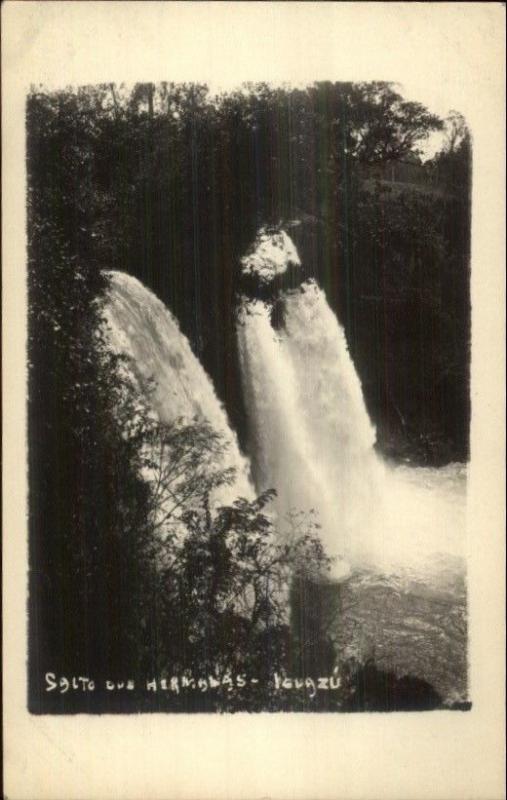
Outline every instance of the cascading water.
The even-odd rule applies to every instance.
[[[374,449],[375,433],[365,407],[360,383],[348,351],[345,336],[322,291],[313,280],[304,280],[298,288],[284,288],[284,272],[301,261],[287,233],[261,229],[251,250],[241,262],[249,294],[242,297],[238,315],[238,338],[245,402],[247,407],[253,475],[259,491],[273,486],[278,492],[275,504],[279,521],[292,509],[317,511],[321,527],[321,537],[327,553],[335,558],[332,576],[339,584],[322,584],[319,608],[340,658],[371,659],[381,668],[400,675],[416,675],[428,681],[447,705],[467,700],[466,613],[463,549],[465,525],[465,467],[458,464],[439,469],[392,466],[383,461]],[[282,307],[282,323],[275,328],[271,320]]]
[[[358,531],[371,529],[373,508],[378,512],[382,501],[380,489],[381,469],[374,451],[375,433],[364,404],[360,383],[349,354],[343,330],[328,305],[323,291],[312,281],[306,281],[298,291],[288,293],[285,299],[284,329],[286,337],[286,346],[297,376],[299,402],[303,410],[303,423],[306,427],[318,462],[325,477],[325,498],[331,498],[330,505],[322,520],[326,543],[333,537],[337,542],[338,550],[349,562],[354,563],[360,555],[365,536],[358,537]]]
[[[114,350],[130,357],[135,379],[142,389],[153,380],[153,387],[147,396],[161,423],[171,424],[179,420],[188,423],[195,419],[207,422],[222,438],[226,448],[220,468],[234,468],[236,476],[234,483],[217,491],[214,499],[217,504],[231,502],[239,496],[252,499],[253,491],[249,477],[249,464],[239,450],[237,439],[230,427],[226,414],[217,397],[211,381],[193,352],[187,339],[180,330],[177,322],[162,302],[135,278],[120,272],[109,272],[110,290],[105,312],[109,340]]]
[[[348,351],[344,333],[323,292],[313,280],[306,280],[296,289],[280,290],[276,301],[283,304],[283,325],[276,331],[271,324],[272,303],[243,297],[238,316],[238,338],[245,399],[248,411],[254,476],[259,491],[272,486],[277,490],[276,508],[280,518],[291,509],[315,509],[319,514],[322,540],[328,554],[335,558],[334,578],[342,578],[351,568],[373,567],[384,572],[417,572],[441,568],[440,555],[458,556],[462,521],[457,504],[438,491],[429,491],[423,480],[415,481],[405,472],[387,467],[374,450],[375,432],[365,407],[360,382]],[[290,264],[299,265],[299,257],[287,233],[270,234],[262,228],[251,252],[242,260],[243,273],[251,276],[257,269],[261,286],[283,273]]]
[[[367,527],[373,499],[378,495],[379,467],[373,449],[375,435],[364,405],[359,381],[348,353],[344,334],[319,287],[312,281],[305,281],[298,290],[281,292],[284,308],[282,331],[275,331],[271,324],[271,305],[267,302],[243,298],[238,321],[239,349],[245,397],[250,420],[254,473],[258,488],[263,490],[272,486],[277,490],[276,506],[279,518],[293,509],[317,510],[321,527],[321,538],[328,554],[335,559],[333,574],[337,579],[346,575],[361,540],[356,536],[358,528]],[[261,285],[284,273],[289,264],[301,265],[293,243],[285,232],[270,234],[262,228],[251,252],[242,260],[243,274],[258,273]]]
[[[442,470],[388,466],[374,451],[375,433],[364,404],[360,382],[349,354],[345,336],[322,291],[313,280],[304,280],[298,288],[282,288],[286,269],[301,266],[297,250],[286,232],[261,229],[252,249],[241,261],[246,281],[263,300],[242,297],[238,311],[238,333],[241,374],[248,418],[252,471],[257,493],[272,487],[278,491],[274,509],[283,531],[283,519],[292,509],[317,511],[325,550],[335,559],[333,577],[341,580],[329,605],[338,604],[334,641],[340,657],[374,658],[378,666],[427,678],[448,702],[466,699],[466,607],[462,551],[465,522],[465,468],[452,465]],[[130,356],[135,379],[141,388],[153,378],[154,388],[147,395],[158,418],[165,423],[198,418],[207,421],[228,445],[221,467],[234,467],[237,481],[215,498],[216,504],[254,495],[249,468],[210,381],[168,309],[134,277],[112,271],[110,295],[106,310],[111,347]],[[283,307],[282,326],[272,327],[273,303]]]

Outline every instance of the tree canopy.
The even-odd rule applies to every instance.
[[[420,146],[445,123],[389,83],[315,83],[304,89],[253,84],[213,97],[205,85],[164,83],[128,87],[109,84],[52,92],[34,86],[27,99],[29,358],[30,580],[31,709],[42,710],[40,675],[56,668],[69,674],[86,669],[121,680],[127,667],[134,672],[159,669],[178,658],[184,670],[198,652],[244,664],[287,664],[303,635],[284,619],[282,597],[301,568],[326,569],[326,556],[319,548],[314,520],[285,520],[283,547],[266,512],[267,496],[217,509],[209,506],[209,490],[232,476],[213,469],[211,455],[222,443],[202,425],[158,426],[144,414],[124,361],[107,349],[102,311],[108,283],[104,270],[118,268],[137,276],[170,307],[215,385],[244,447],[248,446],[237,356],[234,308],[240,277],[240,261],[260,224],[299,221],[291,230],[306,273],[317,277],[344,327],[383,453],[429,465],[467,458],[469,410],[469,278],[471,143],[465,122],[456,112],[445,122],[447,135],[442,151],[422,164]],[[324,631],[316,646],[321,663],[333,665]],[[68,710],[69,699],[54,698],[54,710]],[[248,598],[246,613],[237,613],[238,597]],[[259,708],[273,701],[259,695]]]

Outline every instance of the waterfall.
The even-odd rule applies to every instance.
[[[328,554],[335,558],[334,575],[339,578],[348,572],[348,564],[357,556],[358,544],[364,542],[364,531],[370,524],[371,508],[380,503],[379,480],[380,467],[374,451],[375,433],[364,404],[360,383],[347,349],[344,332],[328,305],[324,294],[314,281],[309,280],[293,291],[281,291],[278,299],[283,302],[283,326],[278,332],[271,326],[271,303],[243,297],[238,317],[239,350],[245,399],[249,417],[252,460],[257,489],[277,488],[276,506],[279,518],[293,509],[317,510],[321,527],[321,538]],[[256,271],[261,285],[280,275],[291,265],[300,265],[299,255],[290,237],[261,229],[250,253],[242,261],[243,274],[250,276]]]
[[[425,564],[437,563],[441,552],[458,553],[463,524],[458,507],[446,494],[429,488],[419,474],[415,482],[408,474],[388,467],[375,451],[375,431],[365,407],[360,381],[348,350],[344,331],[328,304],[324,291],[312,280],[304,280],[296,290],[279,288],[275,302],[282,307],[283,325],[277,330],[271,325],[272,303],[243,295],[239,311],[237,329],[244,394],[248,417],[253,474],[258,491],[273,487],[277,490],[276,511],[280,519],[293,509],[317,511],[321,527],[320,535],[327,553],[335,559],[333,574],[339,580],[352,569],[365,566],[384,571],[411,571],[421,575]],[[289,266],[301,263],[288,234],[270,239],[262,228],[250,253],[242,262],[243,273],[250,278],[257,269],[260,287],[284,274]]]
[[[253,492],[249,477],[249,464],[240,451],[237,439],[229,424],[226,414],[216,395],[211,381],[193,352],[187,339],[180,330],[178,323],[162,302],[137,279],[121,272],[109,272],[110,288],[105,314],[108,327],[107,333],[112,349],[130,357],[135,379],[141,389],[153,381],[153,390],[147,396],[154,411],[162,423],[171,424],[177,421],[190,422],[195,419],[207,422],[222,438],[227,447],[220,468],[234,468],[237,475],[233,485],[221,488],[214,499],[217,504],[231,502],[240,496],[252,499]]]
[[[312,280],[305,280],[294,290],[294,276],[284,284],[284,273],[291,267],[300,268],[300,259],[294,244],[285,232],[263,228],[241,264],[247,285],[255,288],[258,274],[259,299],[246,294],[239,300],[237,330],[242,386],[247,413],[250,463],[241,453],[235,433],[209,379],[171,313],[161,301],[135,278],[119,272],[110,272],[110,291],[105,313],[111,347],[130,357],[135,379],[141,390],[152,379],[155,387],[147,396],[160,422],[203,420],[222,436],[227,447],[218,468],[235,468],[235,483],[216,491],[212,499],[214,505],[227,504],[239,497],[253,498],[255,494],[273,488],[278,492],[273,504],[280,531],[288,529],[283,520],[293,511],[315,512],[324,549],[334,560],[333,575],[337,580],[364,566],[381,572],[422,574],[447,570],[448,556],[462,558],[464,521],[464,497],[446,489],[443,471],[390,467],[375,453],[375,432],[364,403],[360,381],[351,358],[344,333],[321,288]],[[272,323],[274,302],[281,311],[282,324],[275,329]]]
[[[251,449],[257,489],[261,491],[274,487],[278,493],[276,503],[280,518],[292,509],[309,509],[316,506],[317,497],[319,509],[331,507],[333,499],[331,494],[326,498],[327,483],[305,423],[298,393],[298,377],[286,346],[275,334],[270,324],[270,309],[267,303],[255,302],[240,309],[238,324],[240,358],[244,390],[250,423]]]
[[[378,514],[382,504],[381,482],[382,468],[373,448],[376,436],[365,406],[360,382],[349,353],[343,329],[328,304],[324,292],[312,281],[306,281],[298,291],[288,293],[285,299],[285,329],[286,345],[297,376],[298,397],[302,412],[302,418],[325,480],[322,497],[332,497],[331,506],[323,516],[324,540],[331,539],[330,530],[339,531],[339,540],[331,550],[340,552],[351,562],[364,555],[360,548],[367,542],[372,523],[372,509]]]
[[[334,575],[341,578],[348,570],[344,560],[351,562],[358,556],[359,545],[363,543],[373,507],[378,512],[380,501],[379,483],[381,468],[373,449],[375,434],[364,405],[359,381],[348,352],[344,335],[322,292],[314,282],[305,282],[299,290],[284,294],[284,328],[276,332],[270,322],[271,310],[268,303],[244,299],[238,318],[239,351],[249,423],[254,476],[259,491],[274,486],[277,491],[276,507],[279,518],[293,509],[317,511],[321,529],[321,537],[327,553],[336,559]]]

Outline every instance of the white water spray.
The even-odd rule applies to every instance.
[[[289,265],[302,266],[299,257],[296,247],[286,232],[281,229],[270,230],[266,227],[261,227],[253,244],[249,251],[241,260],[242,275],[254,276],[258,282],[266,284],[272,281],[276,276],[284,273]]]
[[[276,332],[271,324],[271,305],[244,297],[238,316],[238,338],[245,399],[248,412],[254,475],[258,491],[273,487],[277,489],[276,509],[280,519],[292,509],[317,510],[320,519],[322,540],[328,554],[335,558],[333,577],[340,579],[352,568],[367,566],[388,571],[422,572],[439,561],[441,553],[458,555],[464,521],[458,504],[448,502],[448,494],[429,489],[426,481],[414,481],[405,473],[387,467],[374,451],[375,433],[364,404],[360,382],[351,359],[344,334],[322,291],[314,281],[305,281],[299,289],[281,293],[284,309],[282,330]],[[250,275],[257,269],[263,284],[300,260],[288,235],[270,243],[263,229],[242,270]],[[276,271],[271,267],[276,247]]]
[[[196,418],[209,423],[213,430],[221,435],[227,447],[220,468],[234,468],[237,475],[233,485],[221,488],[214,500],[218,503],[228,503],[240,497],[253,498],[253,491],[249,478],[249,464],[240,452],[236,436],[231,429],[225,412],[216,395],[211,381],[191,349],[189,342],[179,328],[177,321],[161,301],[135,278],[120,272],[109,272],[110,291],[105,313],[109,328],[109,338],[114,351],[130,356],[137,381],[141,388],[153,380],[153,390],[149,395],[149,399],[161,423],[171,424],[179,420],[189,423]]]
[[[316,510],[321,526],[321,536],[327,553],[335,557],[333,577],[342,580],[339,623],[333,635],[343,657],[369,658],[373,648],[380,667],[392,669],[392,653],[396,653],[398,674],[421,674],[449,700],[466,699],[464,645],[466,633],[463,571],[463,547],[465,524],[465,467],[454,465],[439,469],[388,466],[374,451],[375,433],[364,404],[360,382],[347,349],[345,336],[321,289],[313,281],[305,281],[298,290],[280,291],[278,298],[284,308],[282,329],[273,329],[271,303],[244,298],[238,312],[238,338],[245,403],[247,407],[253,475],[257,492],[274,487],[278,493],[273,510],[278,517],[276,528],[283,537],[285,515],[292,510]],[[110,341],[116,351],[129,355],[139,388],[153,377],[155,392],[147,394],[159,419],[166,423],[198,417],[208,422],[230,446],[220,467],[234,467],[238,478],[214,502],[228,503],[240,496],[252,498],[255,492],[249,481],[249,469],[211,383],[170,312],[140,281],[120,273],[110,273],[111,289],[107,311]],[[283,274],[290,265],[299,265],[299,255],[286,233],[261,230],[253,248],[242,261],[242,269],[251,287],[258,277],[263,296],[273,294],[271,282],[283,284]],[[251,597],[237,599],[239,613],[250,612]]]
[[[383,572],[412,574],[418,578],[448,569],[449,557],[462,557],[465,507],[463,483],[439,470],[388,467],[374,451],[375,433],[364,404],[360,382],[348,351],[345,336],[321,289],[312,281],[305,281],[299,289],[281,292],[284,309],[282,330],[272,328],[270,303],[243,298],[238,315],[238,335],[241,372],[248,417],[252,467],[257,493],[273,487],[278,492],[274,508],[283,528],[283,517],[293,510],[316,510],[321,527],[321,537],[327,553],[335,558],[333,576],[338,579],[363,566]],[[134,277],[112,271],[109,302],[106,309],[111,345],[116,351],[130,355],[139,387],[154,379],[154,388],[150,396],[154,411],[163,424],[200,418],[221,434],[228,447],[219,468],[233,467],[237,475],[234,484],[217,492],[215,503],[230,503],[239,496],[251,498],[255,495],[249,476],[250,470],[211,383],[169,309]],[[288,236],[261,230],[256,245],[242,263],[244,273],[251,277],[258,269],[264,286],[289,267],[300,263],[296,248]]]

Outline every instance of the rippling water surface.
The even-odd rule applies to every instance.
[[[337,587],[335,599],[331,604],[333,639],[340,658],[355,658],[361,661],[372,658],[380,669],[392,671],[398,676],[411,675],[428,681],[448,704],[467,701],[467,616],[464,549],[465,529],[466,474],[464,465],[451,465],[442,469],[398,467],[392,469],[402,491],[416,489],[422,517],[417,523],[412,545],[415,550],[420,543],[420,556],[416,559],[407,559],[407,566],[393,564],[380,571],[374,567],[354,571],[349,578]],[[437,512],[440,524],[424,515],[425,502],[428,514]],[[394,522],[392,531],[386,532],[386,539],[396,538],[397,530]],[[400,523],[400,535],[407,535],[403,519]]]

